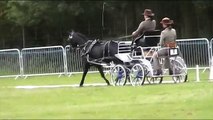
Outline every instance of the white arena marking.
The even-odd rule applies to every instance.
[[[14,88],[21,89],[29,89],[44,88],[55,88],[70,87],[79,87],[79,84],[74,84],[70,85],[49,85],[35,86],[17,86]],[[85,84],[82,86],[86,87],[93,86],[91,87],[100,86],[107,86],[107,84],[105,83],[95,83],[91,84]]]
[[[35,86],[31,85],[33,86],[17,86],[14,88],[21,89],[31,89],[46,88],[59,88],[70,87],[74,88],[79,87],[79,84],[73,84],[71,85],[47,85]],[[95,83],[91,84],[84,84],[83,88],[84,87],[94,87],[107,86],[107,84],[105,83]],[[174,81],[165,81],[161,82],[164,83],[165,85],[165,83],[169,84],[173,83],[174,85]],[[129,83],[125,84],[128,85],[132,85]],[[146,81],[145,84],[148,84]],[[159,83],[154,83],[157,84]]]

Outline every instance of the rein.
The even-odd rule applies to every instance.
[[[79,49],[85,46],[87,44],[83,44],[76,47],[79,48]]]
[[[85,43],[77,46],[77,48],[81,48],[86,46],[87,45],[89,41],[88,41]]]

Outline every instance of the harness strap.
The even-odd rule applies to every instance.
[[[105,51],[107,43],[107,41],[104,45],[103,56],[104,58],[105,56]]]
[[[82,55],[80,56],[83,56],[89,53],[94,45],[97,43],[97,40],[93,40],[95,41],[88,41],[88,42],[84,44],[84,47],[82,51]],[[89,42],[92,42],[90,45],[88,49],[86,49],[87,46]]]
[[[94,42],[93,40],[91,44],[85,53],[86,54],[88,54],[91,50],[93,46],[97,43],[97,40],[94,40]]]
[[[106,57],[110,56],[110,45],[111,41],[109,41],[108,44],[108,56]]]
[[[104,45],[103,49],[104,47],[103,52],[103,58],[108,57],[110,54],[110,45],[111,41],[107,41]],[[107,56],[106,53],[106,49],[107,51]]]
[[[90,59],[89,54],[87,54],[86,58],[88,63],[92,64],[101,65],[100,61],[97,60],[99,59],[90,60],[89,57]]]
[[[92,64],[102,65],[100,64],[106,59],[110,59],[113,57],[110,57],[110,43],[113,41],[108,41],[104,43],[103,42],[102,45],[104,44],[103,49],[103,57],[96,59],[90,58],[89,54],[88,54],[94,46],[98,41],[96,40],[92,41],[88,41],[87,44],[86,42],[84,48],[82,50],[82,55],[80,56],[85,56],[87,61],[88,62]],[[89,44],[90,43],[92,44]]]

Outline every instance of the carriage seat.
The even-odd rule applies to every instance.
[[[144,47],[153,47],[158,46],[159,40],[160,42],[160,37],[161,31],[159,30],[156,30],[152,31],[148,31],[144,32],[142,40],[143,41],[141,46]],[[151,48],[145,48],[143,49],[144,51],[144,55],[148,57],[148,56],[150,57],[152,56],[154,52],[149,50],[151,50]]]
[[[160,36],[161,32],[160,30],[156,30],[152,31],[148,31],[144,32],[143,37],[144,42],[145,44],[143,45],[146,45],[141,47],[148,47],[157,46],[157,44],[158,44],[160,40]]]

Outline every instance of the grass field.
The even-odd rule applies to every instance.
[[[24,89],[16,89],[15,86],[32,85],[58,85],[79,84],[81,76],[80,74],[69,77],[63,76],[59,78],[56,76],[30,77],[26,79],[20,79],[14,80],[14,78],[0,78],[0,119],[7,119],[5,118],[18,119],[39,119],[43,118],[52,119],[60,119],[58,118],[67,119],[84,118],[89,119],[108,118],[106,119],[115,118],[141,118],[166,119],[164,118],[172,119],[179,118],[188,119],[192,119],[196,118],[201,119],[213,119],[213,82],[208,81],[209,72],[200,73],[201,82],[195,82],[195,71],[189,71],[189,82],[178,84],[147,85],[135,87],[130,86],[118,87],[109,86],[103,87],[93,87],[73,88],[69,87],[63,88],[54,88]],[[99,75],[100,74],[88,74],[85,83],[105,83]]]

